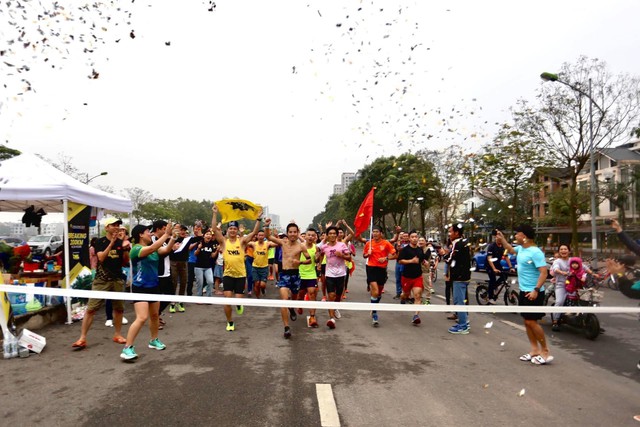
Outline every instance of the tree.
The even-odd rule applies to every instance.
[[[21,154],[21,152],[15,149],[10,148],[5,145],[0,145],[0,161],[6,160],[19,155]]]
[[[475,170],[473,174],[469,173],[469,178],[477,195],[486,201],[492,201],[495,209],[487,213],[487,220],[493,221],[492,214],[501,211],[507,213],[509,217],[507,223],[512,231],[515,224],[521,223],[531,215],[531,203],[522,203],[531,200],[537,185],[531,182],[531,177],[537,167],[545,166],[548,162],[544,148],[539,140],[533,139],[521,131],[507,124],[503,124],[496,137],[491,143],[485,145],[477,155],[472,157]],[[500,223],[505,219],[500,218]]]
[[[468,193],[469,187],[465,172],[465,164],[467,164],[467,153],[458,145],[453,145],[443,150],[419,150],[418,155],[431,164],[433,177],[432,185],[426,189],[430,205],[431,216],[436,218],[437,227],[441,234],[450,218],[455,218],[458,214],[458,207]]]
[[[579,58],[575,64],[566,63],[562,65],[559,75],[559,80],[567,84],[551,83],[542,84],[537,94],[538,104],[533,106],[524,100],[520,100],[514,112],[516,125],[543,144],[557,167],[571,167],[568,197],[569,208],[569,219],[572,235],[571,246],[578,249],[578,231],[579,209],[577,177],[583,170],[588,161],[591,147],[590,118],[589,109],[592,98],[593,148],[605,148],[629,135],[632,124],[637,123],[640,116],[640,80],[627,74],[612,75],[607,69],[605,61],[583,57]]]
[[[156,217],[152,216],[150,217],[145,214],[141,207],[154,199],[151,193],[146,190],[136,187],[131,188],[126,188],[124,192],[127,198],[131,199],[133,206],[132,215],[136,218],[136,222],[139,223],[141,218],[152,218],[156,219],[165,218],[175,218],[171,216],[162,216]]]

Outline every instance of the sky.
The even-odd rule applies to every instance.
[[[119,195],[125,188],[140,187],[158,198],[218,199],[237,196],[269,207],[271,212],[305,225],[323,208],[343,172],[356,172],[375,158],[459,144],[472,151],[491,141],[499,124],[510,120],[509,110],[520,97],[533,102],[542,71],[553,72],[582,55],[606,61],[612,73],[640,74],[639,33],[635,30],[640,4],[637,0],[587,1],[293,1],[224,0],[200,1],[142,0],[86,4],[63,0],[53,17],[51,2],[29,1],[22,10],[0,3],[0,69],[5,87],[0,87],[0,141],[9,147],[55,160],[69,156],[76,167],[91,176],[107,171],[91,185],[111,187]]]

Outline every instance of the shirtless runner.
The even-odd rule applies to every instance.
[[[288,224],[286,228],[286,237],[282,239],[271,235],[269,227],[272,219],[268,218],[265,220],[266,232],[266,236],[268,240],[281,246],[282,250],[282,261],[283,267],[277,285],[279,289],[280,296],[282,300],[296,299],[300,287],[301,281],[299,271],[300,264],[307,264],[311,263],[311,257],[306,248],[298,239],[299,229],[295,223]],[[281,314],[284,327],[284,338],[291,338],[291,330],[288,322],[289,320],[288,311],[292,321],[297,320],[295,309],[282,307]],[[305,261],[300,261],[301,254],[305,256]]]

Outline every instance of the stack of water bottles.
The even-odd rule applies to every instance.
[[[15,325],[12,332],[7,331],[4,335],[3,344],[3,353],[4,359],[8,359],[13,358],[22,357],[24,358],[29,357],[29,350],[20,346],[19,343],[19,338],[15,334]]]

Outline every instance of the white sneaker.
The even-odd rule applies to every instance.
[[[122,323],[124,325],[125,325],[129,323],[127,319],[124,317],[123,316]]]
[[[113,322],[112,320],[108,320],[105,322],[105,326],[108,327],[113,327]]]
[[[341,317],[341,315],[338,309],[336,309],[335,308],[334,313],[336,319],[340,319]]]

